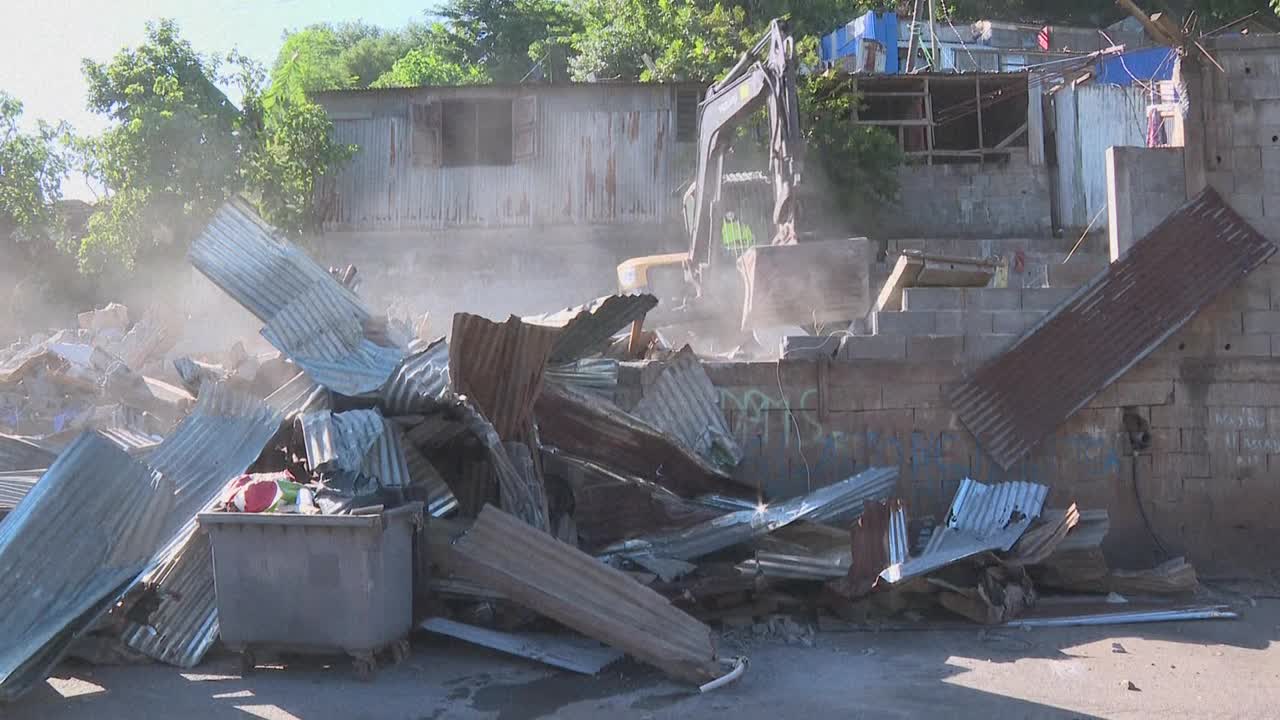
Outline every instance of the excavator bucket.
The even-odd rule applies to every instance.
[[[846,324],[867,314],[871,306],[869,279],[871,248],[866,238],[802,242],[798,244],[757,246],[745,253],[737,263],[745,282],[745,297],[742,320],[742,330],[784,325],[803,326],[837,323]]]

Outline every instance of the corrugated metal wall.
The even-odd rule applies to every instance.
[[[656,223],[678,216],[676,145],[674,141],[673,86],[580,87],[534,90],[538,100],[538,151],[535,158],[508,166],[414,167],[409,154],[408,95],[380,97],[375,93],[354,93],[340,100],[348,108],[364,100],[373,110],[358,119],[343,119],[351,114],[335,113],[335,138],[361,147],[353,161],[335,178],[336,198],[328,224],[330,229],[365,230],[393,230],[520,226],[547,224],[611,224]],[[426,89],[413,96],[414,103],[433,96]],[[458,91],[438,90],[437,98],[454,96]],[[515,97],[520,90],[509,90],[506,96]],[[497,88],[487,95],[503,97]]]
[[[1056,133],[1059,221],[1063,227],[1084,228],[1097,216],[1094,230],[1106,230],[1108,217],[1104,211],[1107,197],[1105,151],[1110,146],[1146,146],[1146,113],[1147,99],[1143,88],[1111,85],[1090,84],[1076,87],[1066,85],[1054,94]]]

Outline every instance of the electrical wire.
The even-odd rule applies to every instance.
[[[1148,533],[1165,559],[1171,557],[1170,553],[1157,534],[1146,512],[1144,504],[1139,488],[1137,466],[1137,459],[1140,455],[1135,451],[1132,456],[1131,471],[1132,469],[1132,488],[1139,512],[1141,518]]]
[[[794,426],[797,444],[797,449],[805,468],[807,492],[813,492],[811,470],[803,448],[803,440],[798,422],[791,408],[783,386],[781,371],[782,362],[775,362],[777,385],[780,396],[790,422],[787,427],[787,436],[790,437],[791,427]]]

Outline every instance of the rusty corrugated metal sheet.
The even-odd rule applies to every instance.
[[[380,389],[405,356],[402,349],[380,345],[365,335],[373,317],[358,298],[303,252],[276,235],[246,202],[236,199],[222,205],[192,245],[189,256],[193,266],[266,324],[261,334],[322,385],[345,395],[359,395]]]
[[[163,538],[174,502],[173,486],[154,471],[113,444],[92,432],[81,435],[58,459],[0,527],[0,607],[4,607],[4,622],[0,624],[0,700],[12,700],[45,678],[78,633],[84,631],[113,604],[144,570]]]
[[[719,671],[714,640],[709,627],[671,605],[669,601],[631,577],[493,507],[486,506],[472,528],[451,546],[458,575],[493,589],[539,613],[656,666],[676,678],[700,684],[717,677]]]
[[[727,491],[734,482],[729,476],[654,427],[604,400],[563,386],[547,384],[537,399],[536,412],[542,442],[575,456],[613,468],[625,474],[654,482],[685,497]]]
[[[435,409],[449,402],[451,392],[449,368],[449,344],[441,339],[420,351],[412,352],[397,368],[382,390],[382,407],[387,414],[392,416],[424,413]]]
[[[1009,350],[987,363],[951,392],[951,405],[985,451],[1006,470],[1091,399],[1155,349],[1223,291],[1235,284],[1275,252],[1276,248],[1222,201],[1210,188],[1171,215],[1120,259],[1021,337]]]
[[[705,460],[727,474],[742,461],[744,454],[742,448],[734,438],[719,402],[719,392],[710,379],[698,358],[688,345],[671,357],[655,382],[645,389],[643,397],[633,410],[634,415],[670,435]]]
[[[603,83],[597,88],[578,89],[538,88],[537,156],[505,166],[424,167],[414,164],[409,133],[408,101],[403,99],[365,119],[335,119],[333,135],[337,142],[355,144],[360,150],[337,174],[325,229],[352,230],[394,230],[570,224],[581,225],[659,223],[674,217],[679,204],[673,193],[678,185],[671,88],[659,86],[606,87]],[[497,93],[511,98],[530,90],[522,89]],[[445,98],[457,91],[446,89],[433,94]]]
[[[449,372],[455,391],[468,397],[490,422],[503,440],[521,440],[529,430],[534,403],[540,392],[548,356],[561,330],[528,324],[513,316],[505,323],[495,323],[485,318],[465,313],[454,315],[453,329],[449,347]]]
[[[525,322],[541,325],[564,328],[551,353],[550,362],[556,364],[566,363],[601,352],[608,347],[613,336],[626,328],[634,321],[641,319],[659,303],[655,296],[647,294],[630,295],[612,295],[597,299],[583,305],[556,313],[525,317]]]
[[[607,358],[588,358],[558,365],[549,365],[544,374],[545,382],[553,382],[571,387],[579,391],[592,393],[612,402],[616,398],[619,373],[619,361]]]

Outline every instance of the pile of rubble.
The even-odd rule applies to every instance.
[[[360,514],[420,501],[431,518],[417,540],[414,606],[423,628],[581,672],[594,673],[624,653],[660,668],[675,678],[709,688],[738,678],[746,663],[718,649],[713,624],[811,645],[815,623],[889,621],[896,614],[941,611],[986,624],[1031,621],[1039,591],[1181,593],[1195,588],[1195,574],[1185,563],[1138,575],[1109,571],[1098,549],[1108,527],[1105,513],[1045,509],[1048,487],[1025,483],[986,486],[965,479],[944,521],[926,535],[906,512],[896,468],[873,468],[798,498],[765,499],[733,478],[743,457],[700,360],[690,351],[662,352],[661,370],[636,404],[615,402],[619,373],[656,345],[640,326],[657,301],[651,296],[612,296],[563,313],[496,322],[464,313],[454,317],[450,338],[427,341],[369,311],[349,287],[352,273],[330,273],[275,234],[238,201],[221,209],[190,251],[194,266],[264,323],[262,334],[282,355],[265,361],[237,352],[222,363],[180,359],[175,365],[186,391],[133,372],[163,347],[143,320],[130,327],[115,307],[91,315],[84,330],[41,340],[11,353],[0,372],[0,386],[68,385],[83,378],[76,402],[96,408],[120,405],[177,425],[147,425],[161,440],[122,446],[107,433],[85,432],[56,449],[17,438],[4,439],[6,470],[27,473],[26,495],[0,527],[0,603],[8,612],[0,631],[0,700],[21,694],[90,637],[122,651],[189,668],[199,663],[217,640],[218,624],[208,538],[196,530],[199,513],[218,510],[313,515]],[[10,428],[45,435],[115,427],[109,423],[56,425],[56,407],[41,407],[38,424]],[[551,623],[575,633],[533,634]]]

